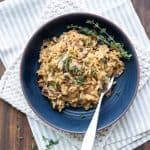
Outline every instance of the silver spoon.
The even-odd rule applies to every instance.
[[[113,84],[114,78],[115,77],[112,77],[109,82],[105,90],[101,93],[99,101],[96,109],[93,116],[88,128],[84,137],[82,144],[81,150],[92,150],[93,145],[95,138],[97,128],[98,118],[99,120],[99,115],[101,104],[103,98],[106,93],[107,92],[109,91]]]

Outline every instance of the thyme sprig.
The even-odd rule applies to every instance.
[[[76,29],[81,33],[88,35],[97,36],[97,32],[88,28],[89,27],[84,27],[71,24],[72,25],[68,25],[67,28],[68,29]]]
[[[107,44],[110,48],[115,49],[120,52],[120,53],[123,59],[124,58],[128,60],[130,60],[132,56],[133,55],[129,53],[129,52],[124,49],[124,45],[122,43],[115,41],[114,37],[109,34],[106,29],[107,28],[104,28],[100,27],[99,23],[98,23],[93,20],[86,20],[86,24],[91,25],[92,25],[93,29],[86,27],[84,27],[76,25],[70,24],[72,25],[67,26],[67,29],[75,29],[79,31],[81,33],[88,35],[94,36],[98,38],[98,41],[104,44]]]
[[[51,139],[50,140],[44,136],[42,136],[42,137],[46,144],[46,149],[44,150],[51,150],[53,146],[59,143],[59,141],[57,140],[55,141]]]

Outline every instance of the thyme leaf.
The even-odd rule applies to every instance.
[[[94,69],[92,71],[91,69],[91,74],[94,75],[96,75],[97,71],[98,70]]]
[[[77,84],[83,84],[84,83],[86,78],[83,76],[79,76],[75,77],[75,80]]]
[[[68,72],[69,70],[69,64],[71,61],[71,57],[67,57],[63,62],[63,67],[64,71]]]
[[[90,29],[86,27],[79,26],[71,24],[72,25],[67,26],[67,29],[75,29],[79,31],[81,33],[88,35],[97,36],[97,35],[96,31]]]
[[[69,70],[70,73],[75,74],[79,71],[78,70],[77,66],[72,66]]]

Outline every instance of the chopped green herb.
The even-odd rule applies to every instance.
[[[72,66],[69,70],[70,73],[75,74],[79,74],[77,75],[84,73],[85,69],[84,65],[83,67],[82,65],[80,69],[78,68],[76,67],[78,66]]]
[[[69,64],[71,61],[71,57],[67,57],[63,62],[63,67],[64,71],[68,72],[69,70]]]
[[[80,117],[80,119],[85,119],[87,117],[83,114],[81,114]]]
[[[53,146],[59,143],[59,141],[57,140],[53,141],[55,140],[50,139],[50,140],[44,136],[42,136],[42,137],[46,144],[46,149],[44,150],[51,150]]]
[[[77,84],[83,84],[85,81],[85,77],[83,76],[77,76],[75,79]]]
[[[118,96],[120,95],[120,92],[116,92],[115,95]]]
[[[98,70],[94,69],[92,71],[91,69],[91,74],[94,75],[96,75],[97,71]]]
[[[70,73],[75,74],[79,71],[78,70],[77,66],[72,66],[69,70]]]
[[[121,96],[120,95],[123,90],[124,89],[120,89],[120,90],[115,92],[116,97],[117,96]]]

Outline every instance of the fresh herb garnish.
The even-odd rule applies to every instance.
[[[53,141],[55,140],[50,139],[50,140],[44,136],[42,136],[42,137],[46,144],[46,149],[44,150],[51,150],[53,146],[59,143],[59,141],[57,140]]]
[[[104,43],[102,44],[106,44],[111,48],[115,49],[119,51],[122,57],[128,60],[130,60],[132,56],[132,54],[131,54],[124,49],[124,45],[118,42],[116,42],[112,36],[108,34],[105,28],[101,28],[99,24],[100,23],[98,23],[93,20],[87,20],[86,23],[93,26],[94,29],[91,29],[87,27],[84,27],[75,25],[71,25],[66,28],[71,29],[76,29],[81,33],[88,35],[94,36],[98,38],[99,42]]]
[[[36,149],[36,145],[33,143],[32,142],[31,149],[31,150],[35,150]]]
[[[121,92],[119,91],[120,92],[116,92],[115,95],[118,96],[119,96]]]
[[[98,70],[94,69],[92,71],[91,69],[91,74],[94,75],[96,75],[97,71]]]
[[[76,29],[81,33],[88,35],[97,36],[97,35],[96,31],[90,29],[86,27],[79,26],[71,24],[72,25],[68,25],[67,28],[68,29]]]
[[[87,20],[86,23],[92,25],[93,25],[94,28],[99,30],[99,31],[101,35],[100,40],[103,39],[104,43],[109,45],[111,49],[112,48],[113,48],[119,51],[122,57],[129,60],[132,56],[132,54],[130,54],[124,49],[124,45],[118,42],[116,42],[112,36],[108,34],[105,28],[101,28],[99,24],[96,22],[93,21],[95,20]]]
[[[76,67],[78,66],[72,66],[69,70],[69,71],[71,74],[75,74],[79,75],[83,73],[84,73],[85,69],[85,68],[86,67],[82,66],[79,68]]]
[[[87,117],[83,114],[82,114],[79,116],[81,120]]]
[[[125,50],[124,50],[123,46],[124,45],[118,42],[111,41],[110,43],[110,47],[115,49],[119,50],[120,53],[122,57],[128,59],[126,60],[130,60],[132,56],[133,55],[129,53]]]
[[[72,66],[69,70],[70,73],[75,74],[79,71],[78,70],[77,66]]]
[[[120,89],[120,90],[115,92],[116,97],[117,96],[121,96],[120,95],[123,90],[124,89]]]
[[[63,62],[63,67],[64,71],[68,72],[69,70],[69,64],[71,61],[71,57],[67,57]]]
[[[77,84],[83,84],[84,83],[86,78],[83,76],[79,76],[75,77],[75,80]]]

